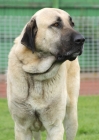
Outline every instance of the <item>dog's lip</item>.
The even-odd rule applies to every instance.
[[[67,56],[74,55],[78,55],[82,53],[83,49],[83,48],[78,49],[80,48],[77,49],[68,51],[66,54]]]
[[[75,53],[71,56],[76,57],[81,53],[77,52],[79,53]]]
[[[77,56],[81,55],[83,50],[81,49],[82,50],[75,51],[71,53],[67,53],[69,54],[67,56],[68,60],[72,61],[76,59],[77,57]]]
[[[70,53],[72,52],[68,53],[67,54],[67,58],[69,56],[76,57],[82,54],[82,51],[80,50],[78,51],[77,51]]]
[[[81,55],[83,50],[81,49],[77,49],[75,50],[70,50],[63,54],[59,53],[54,57],[56,57],[56,61],[59,62],[63,62],[67,60],[71,60],[69,61],[75,60],[77,56]]]
[[[82,54],[83,50],[83,45],[82,47],[77,49],[68,51],[66,54],[67,57],[76,57]]]

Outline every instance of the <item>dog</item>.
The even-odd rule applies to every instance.
[[[66,140],[74,140],[77,130],[78,125],[77,118],[77,103],[79,94],[80,80],[80,69],[78,60],[77,56],[82,54],[83,46],[85,39],[81,34],[74,30],[74,23],[72,19],[68,13],[60,9],[52,8],[44,8],[35,13],[27,24],[26,24],[21,33],[15,40],[14,45],[11,50],[9,54],[8,66],[7,79],[7,90],[8,106],[15,124],[15,140],[32,140],[33,137],[36,140],[41,140],[41,136],[40,132],[46,129],[47,135],[47,140],[63,140],[63,135],[66,130]]]

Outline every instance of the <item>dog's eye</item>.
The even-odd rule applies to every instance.
[[[56,28],[60,27],[60,23],[58,22],[55,23],[51,25],[54,27],[58,27]]]
[[[52,26],[58,27],[59,25],[59,23],[56,23]]]

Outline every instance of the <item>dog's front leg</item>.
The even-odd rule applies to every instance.
[[[27,129],[25,130],[22,128],[23,129],[19,128],[16,124],[15,127],[15,140],[32,140],[32,133],[30,129]]]
[[[61,124],[57,126],[58,125],[54,126],[50,126],[48,130],[47,128],[47,140],[63,140],[64,130],[64,128],[62,122]]]
[[[64,130],[64,129],[62,121],[56,123],[56,122],[52,124],[50,122],[46,122],[46,119],[43,123],[44,126],[46,130],[47,134],[47,139],[45,140],[63,140]],[[57,121],[57,120],[56,119],[56,121]]]
[[[66,110],[66,116],[64,122],[64,127],[66,131],[66,140],[74,140],[76,135],[78,126],[77,113],[77,105],[75,104],[72,106],[68,106]]]

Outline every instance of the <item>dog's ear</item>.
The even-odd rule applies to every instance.
[[[35,37],[37,32],[37,28],[36,21],[35,19],[32,19],[27,25],[24,33],[21,41],[22,44],[31,50],[32,50],[33,53],[35,50]]]

